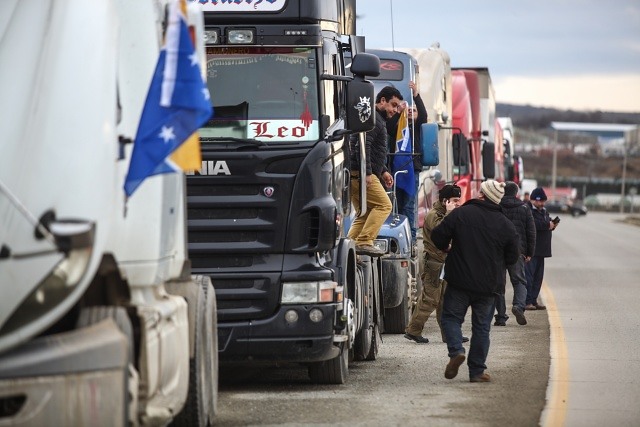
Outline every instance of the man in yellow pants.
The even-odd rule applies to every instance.
[[[357,208],[360,204],[360,181],[366,186],[367,212],[361,216],[359,211],[349,230],[348,237],[354,241],[357,254],[381,257],[385,253],[373,246],[373,242],[392,209],[392,204],[382,184],[390,188],[393,184],[393,179],[386,166],[388,150],[386,124],[386,120],[396,114],[402,96],[398,90],[390,85],[380,91],[376,98],[376,123],[374,128],[366,134],[366,175],[364,179],[359,179],[361,154],[358,139],[351,139],[350,143],[351,151],[350,161],[351,165],[351,176],[350,187],[352,202]]]
[[[422,276],[422,292],[403,336],[418,343],[429,343],[428,338],[422,336],[424,325],[435,309],[438,324],[441,325],[442,298],[447,283],[440,278],[445,259],[446,253],[436,248],[431,239],[431,231],[443,220],[447,213],[458,207],[461,195],[461,189],[456,185],[446,184],[439,192],[438,200],[434,204],[433,208],[428,212],[424,220],[423,229],[424,259],[424,272]],[[463,337],[463,342],[469,341],[467,337]],[[442,336],[445,342],[444,333]]]

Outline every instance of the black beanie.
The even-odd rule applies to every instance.
[[[439,192],[439,200],[452,198],[455,197],[461,197],[461,188],[458,186],[454,184],[448,184],[443,186],[441,190]]]
[[[537,187],[531,192],[530,197],[531,200],[541,201],[545,201],[547,200],[547,196],[543,189],[541,187]]]

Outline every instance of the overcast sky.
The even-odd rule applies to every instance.
[[[436,41],[450,54],[452,67],[489,67],[498,102],[551,107],[565,109],[640,112],[640,0],[357,0],[357,34],[366,36],[366,47],[371,48],[426,48]]]

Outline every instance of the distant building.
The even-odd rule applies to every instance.
[[[637,146],[638,142],[638,125],[618,124],[588,123],[566,122],[551,122],[551,128],[558,132],[564,132],[577,137],[572,139],[572,147],[565,147],[573,149],[576,154],[583,154],[590,151],[590,148],[586,147],[584,143],[578,143],[581,141],[588,143],[594,140],[582,137],[587,136],[591,136],[597,143],[602,156],[624,156],[625,142]]]

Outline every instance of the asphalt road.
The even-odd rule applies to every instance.
[[[543,416],[544,426],[640,426],[640,342],[637,337],[640,330],[640,227],[623,223],[620,215],[591,212],[580,218],[563,217],[553,237],[553,257],[547,260],[545,272],[546,294],[552,333],[551,342],[552,366],[549,404]]]
[[[444,379],[444,369],[448,360],[446,345],[440,341],[440,334],[434,319],[428,320],[424,335],[433,340],[428,344],[418,344],[407,340],[401,335],[384,335],[377,360],[369,362],[355,362],[350,365],[350,373],[347,384],[339,386],[315,385],[309,382],[306,368],[296,365],[262,368],[222,366],[217,421],[218,426],[271,425],[449,426],[454,425],[477,426],[537,426],[545,403],[550,366],[549,337],[549,325],[546,311],[526,312],[530,324],[520,327],[512,317],[505,327],[492,327],[490,353],[487,361],[488,371],[492,376],[492,383],[470,383],[466,366],[462,366],[459,375],[453,380]],[[470,316],[463,326],[466,336],[470,334]],[[507,300],[511,302],[511,288],[507,286]]]

